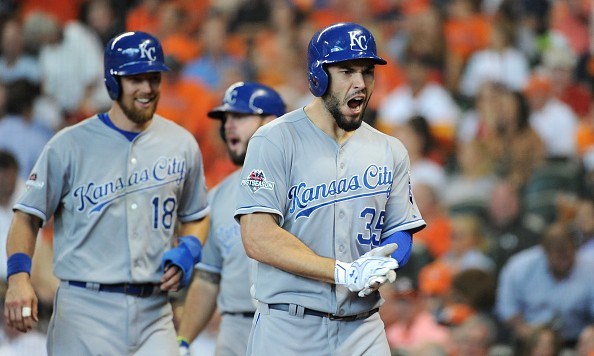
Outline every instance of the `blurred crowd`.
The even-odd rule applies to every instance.
[[[394,284],[381,288],[386,302],[381,311],[394,355],[594,355],[594,29],[592,0],[93,0],[7,0],[0,3],[0,253],[3,249],[13,204],[45,143],[59,130],[109,108],[110,101],[103,83],[103,47],[112,36],[125,30],[141,30],[154,34],[162,43],[171,72],[164,74],[158,113],[182,125],[195,134],[203,153],[207,183],[210,188],[235,169],[220,139],[218,123],[205,114],[220,101],[228,85],[240,80],[258,81],[279,90],[290,111],[309,101],[306,61],[307,44],[315,31],[334,22],[351,21],[364,25],[374,33],[380,54],[389,65],[376,68],[376,86],[365,120],[377,129],[399,138],[410,152],[412,189],[428,228],[415,235],[413,256]],[[43,229],[34,263],[34,277],[41,303],[50,311],[56,282],[51,273],[51,225]],[[0,350],[19,347],[18,336],[6,332],[0,340]],[[0,274],[6,279],[5,262],[0,264]]]

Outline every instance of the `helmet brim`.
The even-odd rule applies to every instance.
[[[111,74],[122,76],[133,75],[152,72],[168,72],[172,70],[163,63],[155,62],[130,62],[123,65],[117,70]]]

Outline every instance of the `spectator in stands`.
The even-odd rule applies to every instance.
[[[32,43],[34,47],[38,49],[43,93],[55,99],[61,108],[68,116],[69,123],[74,123],[92,113],[107,109],[111,103],[103,82],[103,49],[98,35],[79,21],[70,21],[61,25],[54,17],[47,13],[36,12],[31,14],[25,19],[24,28],[26,43]]]
[[[580,334],[576,348],[576,356],[590,356],[594,355],[594,323],[585,327]]]
[[[7,86],[6,114],[0,120],[0,148],[8,150],[16,157],[20,168],[20,177],[26,181],[36,161],[44,146],[52,136],[52,132],[48,129],[33,121],[33,106],[36,99],[39,95],[40,90],[38,86],[25,80],[20,80],[12,83]]]
[[[587,86],[577,81],[574,75],[577,62],[577,57],[572,48],[568,45],[558,45],[550,47],[543,52],[543,67],[551,77],[552,91],[554,96],[569,106],[580,120],[588,113],[592,99],[591,89]]]
[[[495,172],[500,176],[506,177],[519,186],[524,185],[536,167],[542,164],[545,154],[545,148],[538,134],[532,128],[529,123],[529,108],[525,97],[522,93],[513,91],[498,83],[492,82],[484,82],[478,96],[475,100],[475,108],[466,112],[464,118],[459,127],[459,141],[466,141],[476,139],[484,142],[493,160]]]
[[[497,275],[510,257],[522,250],[538,245],[539,241],[539,234],[528,226],[523,214],[521,194],[518,186],[508,179],[500,179],[493,189],[488,206],[488,213],[486,221],[486,232],[489,243],[487,254],[495,261]]]
[[[200,41],[202,50],[198,57],[186,63],[182,71],[182,76],[185,78],[195,80],[201,83],[207,87],[215,97],[222,97],[226,88],[233,83],[239,81],[246,79],[244,68],[245,63],[244,58],[233,53],[229,49],[229,37],[227,29],[227,21],[224,15],[219,13],[213,13],[203,24],[200,30]]]
[[[574,230],[567,224],[557,222],[551,224],[545,232],[539,245],[520,252],[510,258],[502,269],[498,283],[496,301],[496,313],[501,322],[511,329],[513,340],[525,342],[536,328],[547,325],[558,331],[565,347],[573,347],[577,341],[580,331],[594,320],[594,258],[577,254],[577,242]]]
[[[41,70],[37,58],[30,54],[25,52],[22,28],[22,23],[16,18],[9,18],[2,24],[0,44],[0,81],[7,83],[20,79],[25,79],[37,84],[40,82]]]
[[[493,274],[495,270],[494,262],[485,253],[487,242],[483,229],[483,221],[481,217],[471,212],[467,212],[451,215],[452,231],[450,249],[434,263],[440,263],[448,267],[453,275],[467,269],[474,268],[482,270]]]
[[[535,72],[531,77],[524,90],[524,92],[528,100],[530,111],[529,120],[532,127],[537,133],[545,145],[546,151],[547,158],[571,158],[577,156],[576,137],[578,125],[578,120],[575,114],[571,108],[553,95],[551,79],[546,73],[539,72]]]
[[[428,121],[422,116],[417,116],[412,117],[405,122],[395,132],[394,136],[400,139],[409,152],[411,181],[412,185],[423,183],[429,184],[436,192],[440,192],[445,189],[446,179],[446,173],[443,165],[447,157],[441,156],[441,152],[431,130]]]
[[[543,325],[534,329],[526,341],[517,346],[516,353],[522,356],[557,356],[561,352],[562,346],[561,340],[558,331],[547,325]]]
[[[427,224],[426,228],[416,233],[414,238],[415,246],[422,247],[428,251],[432,260],[440,257],[450,249],[452,228],[450,218],[440,198],[440,192],[436,191],[432,185],[422,182],[417,182],[412,184],[413,193],[419,210],[423,212],[423,217]]]
[[[110,39],[116,35],[125,31],[123,17],[121,14],[117,14],[114,7],[113,1],[109,0],[87,0],[82,3],[80,10],[81,14],[80,18],[81,22],[98,35],[103,46],[104,47]],[[169,53],[169,51],[165,51],[165,53]]]
[[[459,355],[486,356],[490,355],[491,348],[495,345],[497,338],[497,330],[496,326],[491,319],[483,315],[477,314],[471,316],[458,326],[454,326],[452,330],[452,341],[449,355]]]
[[[497,179],[495,174],[491,155],[485,142],[476,139],[468,142],[459,142],[456,151],[456,157],[457,167],[455,171],[448,176],[446,187],[442,195],[444,205],[450,213],[464,212],[468,211],[479,214],[483,218],[486,212],[486,208]]]
[[[580,197],[576,207],[574,223],[575,229],[578,236],[578,253],[580,254],[594,256],[594,200],[589,196]]]
[[[489,47],[472,53],[467,64],[464,68],[460,84],[460,93],[468,98],[472,98],[477,95],[482,84],[486,81],[492,81],[497,82],[514,91],[518,91],[524,88],[530,74],[530,69],[528,60],[523,53],[518,50],[514,45],[514,36],[513,27],[510,23],[499,21],[494,25],[490,36]]]
[[[491,27],[489,20],[481,11],[480,4],[481,0],[453,0],[447,2],[443,29],[445,37],[446,53],[446,64],[444,73],[446,86],[454,96],[458,97],[460,80],[463,69],[472,54],[487,47],[489,42]]]
[[[406,277],[398,277],[394,283],[384,285],[380,290],[381,295],[386,301],[380,310],[382,319],[386,325],[386,333],[390,347],[394,352],[407,353],[412,349],[428,343],[435,343],[445,347],[450,341],[449,329],[443,325],[439,325],[435,317],[429,310],[422,297],[418,294],[418,290],[413,279]],[[390,312],[389,316],[386,312]],[[387,321],[391,321],[388,325]]]
[[[399,86],[384,97],[378,108],[378,122],[387,127],[394,129],[402,126],[413,116],[423,116],[428,122],[433,134],[439,142],[449,142],[453,139],[456,123],[461,113],[460,109],[449,92],[440,83],[433,80],[430,75],[433,64],[430,57],[425,54],[418,54],[408,51],[404,65],[406,80],[405,84]]]

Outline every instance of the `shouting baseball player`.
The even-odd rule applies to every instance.
[[[239,187],[241,170],[236,170],[209,193],[209,204],[211,208],[209,234],[203,253],[203,259],[198,265],[186,298],[183,315],[178,332],[178,338],[180,342],[181,355],[189,355],[188,344],[205,328],[215,309],[215,303],[222,316],[216,344],[216,355],[245,355],[246,348],[255,308],[250,292],[250,281],[248,272],[251,267],[242,244],[239,225],[234,219],[234,213]],[[221,120],[221,133],[232,161],[237,166],[243,165],[249,139],[259,127],[284,114],[286,106],[279,94],[271,88],[255,82],[239,82],[232,85],[226,90],[223,103],[208,113],[209,117]]]
[[[155,114],[160,95],[161,73],[167,70],[161,45],[155,37],[143,32],[126,32],[111,39],[105,49],[105,84],[113,102],[110,110],[89,118],[56,134],[45,147],[26,182],[27,190],[17,202],[7,242],[8,288],[4,311],[8,324],[23,332],[31,329],[38,316],[37,299],[29,278],[38,228],[54,216],[54,273],[61,281],[55,297],[54,308],[48,331],[48,355],[172,355],[178,353],[172,310],[167,294],[189,283],[194,266],[199,260],[207,232],[209,210],[201,155],[197,142],[190,133],[176,124]]]
[[[260,128],[251,139],[242,171],[238,204],[235,217],[240,221],[241,233],[247,255],[258,261],[254,278],[254,297],[260,303],[253,321],[247,355],[316,355],[390,355],[389,348],[378,310],[382,300],[377,289],[384,283],[395,280],[395,270],[407,262],[412,246],[412,234],[425,226],[411,193],[408,154],[401,142],[376,130],[362,120],[374,88],[374,66],[387,63],[376,54],[375,40],[367,29],[355,23],[338,23],[318,31],[310,41],[307,58],[310,90],[315,97],[311,103]]]

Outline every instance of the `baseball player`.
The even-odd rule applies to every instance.
[[[239,225],[234,219],[235,204],[242,172],[238,169],[209,192],[209,204],[211,208],[209,234],[204,248],[202,261],[198,264],[193,281],[188,290],[185,303],[183,316],[178,331],[178,339],[182,350],[181,355],[189,355],[188,345],[205,327],[213,314],[216,305],[221,315],[221,322],[217,338],[216,355],[231,355],[244,356],[255,308],[250,292],[250,281],[249,277],[250,263],[245,253],[241,239]],[[239,82],[232,85],[226,90],[223,103],[209,112],[208,116],[221,121],[221,134],[233,163],[238,166],[243,165],[249,139],[258,128],[285,113],[285,105],[279,94],[271,88],[255,82]]]
[[[355,23],[338,23],[318,31],[309,42],[308,53],[309,89],[315,97],[312,102],[260,128],[251,139],[242,171],[238,203],[235,215],[240,224],[242,238],[247,255],[258,261],[254,277],[254,296],[259,304],[253,323],[247,350],[248,355],[267,355],[272,351],[279,355],[390,355],[389,348],[378,310],[382,300],[377,290],[382,284],[395,280],[395,270],[407,262],[412,246],[412,234],[425,226],[411,193],[408,154],[401,142],[376,130],[363,121],[364,112],[374,89],[374,69],[376,64],[387,64],[376,53],[375,39],[367,29]]]
[[[105,84],[113,102],[111,108],[57,133],[45,147],[26,182],[27,190],[15,204],[15,212],[7,242],[7,263],[8,287],[4,312],[10,326],[26,333],[37,319],[37,298],[29,280],[37,230],[54,216],[54,273],[61,281],[55,297],[54,308],[48,331],[48,355],[170,355],[178,353],[172,310],[167,294],[189,283],[194,265],[198,262],[207,233],[209,213],[201,154],[197,142],[189,132],[155,113],[160,94],[161,72],[167,70],[161,45],[155,37],[143,32],[126,32],[111,39],[105,49]]]

